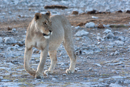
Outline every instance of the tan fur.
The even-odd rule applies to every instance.
[[[27,72],[33,76],[35,76],[37,78],[42,78],[43,76],[43,70],[46,59],[48,53],[48,51],[50,56],[51,62],[51,64],[48,70],[45,70],[44,72],[46,75],[50,73],[53,73],[53,71],[55,68],[57,62],[57,58],[56,56],[59,45],[63,42],[65,48],[69,56],[70,60],[70,65],[69,69],[66,70],[66,73],[74,73],[75,69],[76,61],[76,57],[74,53],[73,44],[72,31],[71,26],[69,22],[66,18],[66,17],[59,15],[54,16],[50,16],[50,13],[43,14],[37,13],[36,12],[35,16],[29,25],[27,31],[25,45],[24,62],[24,66]],[[30,68],[29,64],[30,58],[31,60],[32,51],[32,47],[36,47],[37,49],[41,50],[40,58],[40,62],[36,71]],[[49,35],[50,32],[49,33],[50,29],[52,31],[52,35],[50,35],[50,39],[48,35],[48,38],[47,39],[44,35],[43,37],[43,33]]]

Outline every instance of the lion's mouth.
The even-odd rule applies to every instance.
[[[49,39],[50,37],[51,34],[52,36],[52,32],[51,32],[48,34],[43,33],[43,35],[45,39]]]

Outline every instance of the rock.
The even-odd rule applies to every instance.
[[[12,28],[10,27],[6,28],[9,30],[12,30]]]
[[[124,42],[122,41],[115,41],[114,43],[118,45],[119,46],[123,46],[124,44]]]
[[[114,31],[114,34],[123,34],[123,32],[118,31]]]
[[[33,53],[40,53],[40,51],[39,50],[35,48],[33,51]]]
[[[92,16],[93,19],[98,19],[98,17]]]
[[[106,29],[103,33],[107,34],[113,32],[109,29]]]
[[[3,79],[2,78],[1,82],[11,82],[13,80]]]
[[[0,43],[4,42],[3,41],[2,37],[0,37]]]
[[[18,65],[19,64],[17,60],[15,60],[13,61],[10,62],[16,65]]]
[[[78,71],[80,69],[77,67],[76,66],[75,71]]]
[[[130,46],[128,49],[129,53],[130,51]]]
[[[110,78],[117,79],[123,79],[125,77],[121,76],[113,76]]]
[[[93,50],[84,50],[83,49],[82,54],[93,54],[94,53]]]
[[[78,11],[73,11],[72,14],[74,15],[78,15]]]
[[[25,40],[21,41],[19,41],[16,43],[20,46],[24,46],[25,44]]]
[[[89,68],[89,71],[92,71],[92,68]]]
[[[83,30],[80,31],[78,31],[74,36],[80,37],[85,36],[86,36],[90,33]]]
[[[4,79],[3,78],[3,76],[0,76],[0,80]]]
[[[113,51],[112,53],[110,53],[111,56],[115,56],[114,55]]]
[[[101,29],[104,29],[105,28],[103,24],[99,24],[97,27]]]
[[[119,36],[118,39],[119,40],[124,42],[125,41],[125,37],[121,36]]]
[[[102,50],[100,48],[96,47],[92,50],[95,52],[101,52]]]
[[[109,24],[105,25],[104,23],[103,25],[105,28],[109,28],[111,26]]]
[[[116,83],[112,83],[108,86],[111,87],[122,87],[122,86]]]
[[[85,26],[87,28],[92,28],[96,27],[95,23],[93,22],[88,22],[90,23],[86,23]]]
[[[12,32],[16,32],[17,31],[14,27],[11,31]]]
[[[77,30],[81,28],[80,26],[76,26],[75,29]]]
[[[130,10],[127,10],[126,13],[130,13]]]
[[[63,74],[63,76],[66,76],[66,74]]]
[[[3,58],[7,57],[6,56],[6,54],[4,53],[0,53],[0,57]]]
[[[78,26],[82,26],[86,24],[87,23],[81,22],[76,25]]]
[[[18,42],[12,37],[5,37],[4,39],[4,43],[8,44],[12,44]]]
[[[94,63],[95,65],[101,67],[102,65],[98,63]]]
[[[84,80],[87,80],[87,78],[84,78]]]
[[[126,80],[125,79],[124,84],[130,84],[130,80]]]
[[[87,14],[94,14],[98,11],[95,10],[91,10],[93,11],[88,11]]]
[[[122,13],[122,10],[118,10],[117,13]]]
[[[97,40],[100,41],[102,41],[102,38],[99,36],[97,36]]]
[[[52,78],[52,81],[57,82],[58,80],[56,78]]]
[[[120,54],[119,51],[115,51],[114,55],[119,55]]]
[[[114,38],[114,34],[113,33],[109,33],[105,36],[102,37],[105,39],[113,39]]]

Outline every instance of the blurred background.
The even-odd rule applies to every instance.
[[[101,11],[114,12],[119,10],[124,11],[126,11],[130,9],[130,0],[0,0],[0,20],[1,22],[11,20],[9,19],[14,20],[20,17],[24,18],[33,17],[34,13],[39,12],[47,12],[45,11],[49,10],[53,13],[51,14],[61,14],[68,15],[73,11],[78,11],[79,13],[83,13],[94,10]],[[44,7],[48,5],[62,5],[68,7],[68,9],[63,9],[65,10],[59,9],[45,9]]]

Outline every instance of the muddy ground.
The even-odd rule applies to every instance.
[[[67,16],[70,22],[73,27],[72,28],[74,32],[73,35],[75,42],[75,50],[77,55],[77,59],[76,72],[73,74],[66,74],[65,71],[69,66],[69,58],[66,53],[64,47],[61,45],[59,48],[57,56],[58,60],[57,67],[56,65],[55,73],[46,77],[42,80],[38,80],[28,74],[24,69],[23,64],[24,47],[24,42],[26,35],[26,30],[29,23],[32,19],[32,17],[28,18],[25,17],[14,20],[9,19],[9,20],[2,22],[0,22],[0,36],[2,40],[0,47],[0,82],[0,87],[13,86],[13,87],[17,86],[26,87],[24,86],[33,87],[33,86],[40,87],[46,86],[53,87],[57,87],[61,86],[66,87],[107,87],[129,87],[130,85],[130,31],[129,26],[130,18],[130,14],[126,13],[107,13],[103,14],[89,14],[71,15]],[[84,26],[77,27],[77,24],[82,23],[87,23],[89,22],[93,22],[98,25],[99,24],[117,24],[113,27],[108,27],[103,29],[95,28],[87,28],[83,25]],[[39,57],[40,53],[38,50],[34,49],[35,50],[33,53],[32,59],[30,63],[35,70],[39,62]],[[5,38],[6,37],[12,37],[18,42],[16,43],[6,43]],[[82,35],[76,36],[76,33],[82,30],[89,33],[86,35]],[[45,67],[45,70],[49,68],[50,62],[49,56],[48,56]],[[96,19],[92,18],[92,16],[99,17]],[[119,27],[116,25],[118,24],[122,25]]]

